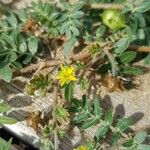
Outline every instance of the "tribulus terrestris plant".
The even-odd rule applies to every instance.
[[[117,145],[121,149],[141,150],[150,149],[149,145],[146,145],[145,140],[148,135],[144,132],[128,134],[127,130],[132,123],[131,118],[123,118],[115,120],[112,107],[105,112],[101,106],[100,101],[96,96],[101,94],[99,88],[102,84],[107,87],[110,92],[121,90],[125,90],[128,86],[124,86],[133,80],[136,75],[142,74],[145,71],[135,64],[140,61],[146,65],[150,64],[150,43],[148,39],[150,38],[150,19],[149,15],[150,7],[150,2],[146,0],[82,0],[74,2],[64,1],[53,1],[43,2],[42,0],[32,1],[29,7],[15,11],[11,11],[4,8],[1,9],[3,13],[0,23],[0,77],[7,82],[11,81],[13,76],[28,74],[30,73],[30,79],[25,88],[25,92],[29,95],[36,96],[46,96],[51,90],[54,94],[53,103],[53,107],[48,116],[48,121],[41,124],[40,128],[41,134],[40,145],[42,150],[59,149],[60,139],[65,136],[71,125],[78,126],[85,134],[87,128],[93,128],[97,127],[92,139],[90,138],[82,145],[73,149],[76,150],[85,150],[102,149],[102,147],[110,149]],[[75,88],[82,89],[82,98],[77,98]],[[88,98],[91,96],[85,96],[90,90],[94,99]],[[96,85],[93,85],[93,80]],[[94,92],[93,88],[97,89]]]

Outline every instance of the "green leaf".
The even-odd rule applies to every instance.
[[[84,13],[81,11],[76,11],[72,14],[71,15],[70,17],[74,19],[78,19],[82,17],[83,17]]]
[[[21,35],[19,33],[18,37],[19,51],[23,52],[24,54],[27,50],[27,46],[25,38]]]
[[[150,52],[144,60],[144,64],[146,65],[150,65]]]
[[[4,116],[0,116],[0,124],[15,124],[17,122],[16,119],[15,119],[8,117]]]
[[[81,27],[81,22],[79,20],[75,19],[73,20],[72,21],[72,25],[76,26],[77,27]]]
[[[30,37],[28,40],[28,47],[29,51],[33,54],[31,55],[35,55],[38,49],[38,42],[37,38],[33,37]]]
[[[76,37],[73,37],[69,39],[64,45],[64,55],[67,56],[70,54],[72,48],[76,42],[77,41]]]
[[[95,115],[100,118],[101,118],[102,114],[102,108],[101,108],[99,100],[96,98],[94,101],[93,106],[94,104],[94,110],[93,111],[94,115]]]
[[[145,40],[146,36],[145,34],[145,30],[143,29],[138,29],[137,34],[137,38],[140,40]]]
[[[1,138],[0,139],[0,150],[10,150],[10,147],[12,142],[12,138],[8,140],[10,141],[7,142]]]
[[[65,90],[65,99],[69,101],[71,101],[71,100],[73,97],[73,83],[70,82],[70,83],[66,85]]]
[[[132,51],[127,51],[123,53],[119,56],[119,58],[123,64],[125,64],[129,63],[135,59],[137,54],[136,52]]]
[[[128,140],[121,145],[124,147],[132,147],[134,144],[134,140],[132,139],[130,139]]]
[[[135,13],[134,16],[135,17],[139,20],[139,25],[142,29],[143,28],[146,26],[146,19],[145,19],[143,14],[139,13]]]
[[[2,20],[1,18],[0,22],[0,26],[1,28],[5,27],[7,29],[8,26],[9,28],[9,25],[7,21],[6,20]]]
[[[88,107],[86,106],[87,104],[87,98],[85,94],[83,95],[82,96],[82,103],[84,108]]]
[[[143,13],[149,10],[150,10],[150,1],[146,0],[142,0],[134,10],[135,11],[139,13]]]
[[[15,52],[11,52],[7,55],[9,62],[13,62],[17,60],[17,54]]]
[[[17,47],[14,41],[13,42],[13,37],[7,35],[3,35],[0,40],[4,40],[5,41],[5,45],[9,48],[16,50],[17,48]]]
[[[0,57],[3,56],[1,57],[5,56],[11,52],[8,50],[1,50],[0,53]]]
[[[115,51],[117,54],[121,54],[122,53],[128,48],[129,44],[129,40],[126,38],[122,38],[124,39],[121,39],[117,42],[114,44]]]
[[[65,33],[67,28],[67,24],[65,23],[63,23],[60,29],[60,34],[64,34]]]
[[[113,122],[113,117],[112,108],[110,108],[105,114],[105,119],[104,117],[105,122],[107,122],[110,126]]]
[[[112,145],[118,144],[117,143],[118,141],[121,136],[121,133],[119,132],[113,132],[111,141]]]
[[[10,150],[11,145],[12,141],[12,139],[11,137],[7,143],[6,142],[6,146],[5,150]]]
[[[72,26],[70,26],[70,29],[76,37],[77,36],[80,34],[78,29],[76,27]]]
[[[25,22],[27,18],[27,17],[26,13],[24,9],[21,9],[17,10],[17,15],[19,19],[23,22]]]
[[[97,140],[98,140],[104,136],[109,129],[109,126],[102,126],[100,127],[96,130],[94,137],[96,141]]]
[[[150,150],[150,145],[141,144],[138,146],[139,150]]]
[[[144,40],[147,46],[150,46],[150,42],[149,37],[150,39],[150,28],[146,29],[145,28],[146,39]],[[149,18],[150,20],[150,17],[148,17]],[[150,56],[150,53],[149,54]]]
[[[13,68],[17,69],[21,69],[22,68],[22,64],[20,62],[16,61],[14,62],[12,62]]]
[[[73,11],[76,11],[82,8],[84,4],[84,2],[83,1],[79,1],[73,5]]]
[[[0,79],[1,77],[4,81],[9,82],[11,81],[12,77],[12,71],[10,67],[8,66],[10,65],[7,65],[1,68],[0,69]]]
[[[7,20],[10,25],[14,27],[17,27],[18,22],[16,16],[12,13],[11,12],[10,16],[7,17]]]
[[[90,104],[89,99],[88,101],[86,95],[83,95],[82,98],[82,107],[84,110],[85,111],[89,112],[87,113],[91,112],[91,102]]]
[[[97,38],[103,36],[104,32],[105,34],[106,28],[104,25],[101,25],[96,31],[96,36]]]
[[[85,122],[84,123],[82,126],[83,129],[86,129],[95,125],[96,125],[99,120],[97,119],[99,118],[93,118],[89,119]]]
[[[77,98],[72,98],[72,105],[73,103],[76,107],[80,107],[82,105],[80,100],[76,99]]]
[[[31,53],[26,53],[26,56],[23,57],[25,57],[23,61],[22,60],[23,64],[25,64],[26,65],[31,62],[31,61],[33,57]]]
[[[89,113],[85,112],[76,116],[75,117],[73,120],[75,123],[79,123],[83,121],[85,121],[85,118],[86,120],[89,116]]]
[[[117,126],[121,132],[122,132],[129,128],[129,127],[132,123],[132,122],[131,118],[122,118],[124,119],[119,119],[117,125]]]
[[[143,73],[143,72],[140,68],[132,67],[126,66],[128,67],[123,67],[121,70],[121,71],[123,74],[134,75],[139,75]]]
[[[140,144],[144,142],[147,136],[147,133],[143,131],[138,133],[137,133],[134,138],[135,141]]]
[[[10,106],[4,103],[0,103],[0,112],[6,112],[10,110]]]
[[[69,26],[68,28],[67,26],[66,33],[67,40],[70,40],[72,36],[72,33]]]

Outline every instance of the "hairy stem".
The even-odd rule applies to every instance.
[[[92,9],[117,9],[122,10],[124,8],[124,4],[118,4],[104,3],[99,3],[97,4],[95,3],[90,6]]]
[[[19,70],[19,72],[17,69],[14,73],[14,75],[19,75],[34,71],[38,69],[40,67],[38,66],[42,66],[40,65],[44,63],[42,62],[40,62],[36,64],[31,64],[31,65]],[[59,59],[57,60],[50,60],[45,62],[45,66],[44,67],[56,66],[64,62],[65,61]],[[43,66],[42,67],[43,69]]]
[[[117,71],[118,71],[118,69],[114,56],[109,52],[110,48],[111,47],[107,46],[103,49],[103,51],[107,56],[111,64],[112,68],[111,67],[112,70],[111,71],[113,76],[115,76]]]

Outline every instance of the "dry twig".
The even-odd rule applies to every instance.
[[[150,47],[144,46],[133,45],[129,45],[128,49],[131,50],[132,50],[140,52],[150,52]]]
[[[59,59],[57,60],[53,60],[42,62],[40,62],[36,64],[31,64],[31,65],[19,70],[16,70],[14,73],[14,75],[19,75],[27,73],[34,71],[36,71],[39,67],[40,65],[41,67],[41,64],[46,64],[44,66],[42,65],[42,68],[47,67],[56,66],[63,63],[64,61]],[[41,69],[38,71],[39,72]]]

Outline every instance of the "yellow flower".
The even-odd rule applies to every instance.
[[[64,86],[62,85],[67,84],[71,81],[76,81],[77,80],[74,75],[74,68],[72,66],[70,67],[62,65],[60,65],[61,70],[59,71],[57,76],[56,79],[58,79],[61,86]]]
[[[72,149],[75,150],[88,150],[85,146],[81,146],[77,148]]]

